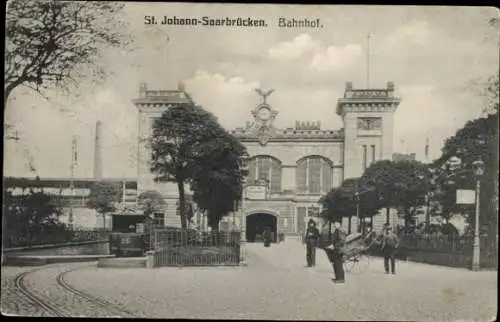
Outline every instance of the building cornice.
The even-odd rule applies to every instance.
[[[269,136],[268,142],[343,142],[344,138],[344,132],[342,129],[337,131],[331,130],[297,130],[291,129],[281,130],[277,129]],[[243,142],[259,142],[259,133],[257,132],[242,129],[242,127],[231,131],[231,134]]]
[[[395,96],[394,84],[391,82],[387,82],[387,88],[383,89],[353,89],[352,83],[347,83],[343,98],[338,99],[336,111],[338,115],[343,116],[347,113],[380,112],[394,112],[400,104],[401,99]]]

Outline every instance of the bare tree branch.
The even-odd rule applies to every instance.
[[[88,65],[96,65],[102,50],[107,47],[118,48],[129,44],[131,40],[129,36],[123,33],[126,28],[126,24],[118,15],[124,5],[117,2],[107,2],[59,1],[53,0],[41,1],[29,0],[25,1],[13,0],[8,4],[6,19],[6,57],[4,81],[4,104],[14,89],[20,86],[25,86],[41,93],[43,90],[57,86],[62,87],[68,86],[70,82],[77,84],[77,79],[83,76],[82,71]],[[103,76],[104,73],[98,72],[96,76]]]

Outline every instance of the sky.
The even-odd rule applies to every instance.
[[[367,34],[370,33],[370,88],[385,88],[388,81],[394,82],[397,94],[403,99],[394,116],[394,152],[416,153],[418,160],[424,160],[425,139],[429,138],[431,160],[439,157],[445,139],[451,136],[469,120],[479,117],[487,103],[485,98],[470,90],[470,81],[487,78],[499,69],[499,33],[487,24],[488,19],[499,16],[498,9],[482,7],[407,7],[229,4],[127,3],[121,18],[128,22],[128,32],[135,41],[132,47],[125,49],[103,49],[99,62],[105,69],[107,77],[97,85],[91,76],[83,79],[68,93],[55,89],[44,93],[47,99],[25,88],[18,88],[9,100],[4,120],[19,132],[20,140],[7,140],[4,145],[4,176],[32,176],[30,162],[40,177],[70,177],[72,135],[77,137],[78,162],[75,168],[75,177],[93,177],[95,122],[102,121],[103,177],[136,177],[137,126],[138,114],[132,100],[139,96],[139,83],[146,82],[150,89],[174,89],[181,80],[196,102],[216,115],[226,129],[244,126],[251,117],[250,112],[260,100],[254,89],[259,87],[276,90],[267,100],[279,113],[274,123],[276,127],[293,127],[296,121],[321,121],[322,129],[341,129],[343,120],[335,113],[337,99],[343,96],[346,81],[353,82],[354,88],[367,88]],[[265,28],[144,25],[144,15],[188,17],[252,17],[265,20],[269,26]],[[320,19],[323,29],[277,28],[279,17],[290,19]]]

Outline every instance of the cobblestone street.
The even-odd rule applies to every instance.
[[[469,320],[492,320],[496,312],[496,272],[477,272],[413,263],[399,262],[397,275],[384,275],[382,260],[372,257],[369,266],[346,275],[347,284],[339,285],[331,283],[331,269],[325,255],[319,251],[317,255],[317,267],[305,268],[304,250],[298,241],[291,240],[265,249],[261,244],[247,244],[248,265],[243,267],[197,268],[119,269],[98,269],[94,266],[71,264],[84,268],[68,273],[64,279],[74,287],[122,306],[138,315],[159,318],[193,318],[272,319],[367,320],[412,320],[427,321],[464,319]],[[27,277],[26,284],[47,297],[73,315],[84,316],[111,316],[106,312],[83,301],[69,300],[56,284],[55,276],[72,265],[57,265],[52,268],[42,270]],[[4,267],[2,271],[2,313],[36,315],[30,307],[12,297],[8,283],[15,275],[28,268]]]

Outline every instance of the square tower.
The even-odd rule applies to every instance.
[[[337,105],[337,114],[342,117],[344,128],[344,179],[361,177],[366,168],[373,162],[381,160],[388,160],[392,159],[393,147],[393,115],[402,100],[396,97],[394,84],[388,81],[386,89],[353,89],[352,82],[347,82],[344,97],[339,99]]]
[[[138,173],[137,172],[138,179],[137,186],[138,194],[148,190],[153,190],[159,192],[167,199],[176,199],[178,195],[178,190],[176,184],[168,182],[154,183],[154,176],[150,171],[151,149],[149,144],[153,126],[154,120],[161,117],[162,113],[169,108],[178,104],[194,104],[191,98],[185,91],[181,83],[177,90],[148,90],[146,83],[141,83],[139,91],[139,98],[132,101],[139,111],[138,120],[138,129],[139,137],[137,157]]]

